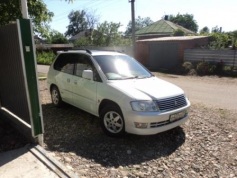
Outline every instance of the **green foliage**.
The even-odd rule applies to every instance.
[[[230,37],[232,42],[232,49],[234,49],[235,50],[237,46],[237,30],[234,31],[230,33]]]
[[[223,75],[228,76],[233,76],[234,77],[235,76],[236,78],[237,74],[237,69],[235,69],[231,66],[224,66],[223,69]]]
[[[67,44],[68,42],[67,38],[61,33],[57,31],[54,30],[50,32],[48,37],[47,39],[48,43],[55,44]]]
[[[211,75],[216,74],[217,69],[217,65],[215,64],[209,64],[208,74]]]
[[[118,31],[119,27],[121,26],[120,23],[116,23],[110,22],[105,21],[97,26],[97,30],[98,32],[94,35],[93,36],[93,44],[99,46],[112,46],[117,45],[119,44],[122,37],[122,33]]]
[[[29,15],[32,20],[34,29],[34,32],[39,34],[40,36],[44,36],[44,35],[47,31],[49,29],[49,25],[48,24],[51,20],[53,16],[53,13],[48,10],[45,3],[41,0],[28,0],[28,9]],[[0,6],[0,26],[5,25],[12,21],[16,21],[16,19],[21,19],[22,17],[20,5],[20,0],[4,0],[6,1],[1,1]]]
[[[198,27],[197,23],[194,19],[194,16],[191,14],[183,14],[183,15],[178,13],[176,16],[172,15],[169,16],[169,20],[172,22],[177,24],[194,32],[197,32],[198,31]]]
[[[228,35],[225,33],[211,33],[209,37],[209,48],[214,49],[222,49],[228,47],[229,43],[230,40]]]
[[[178,29],[173,32],[173,36],[184,36],[185,34],[183,30],[179,29]]]
[[[193,68],[194,70],[194,67],[192,63],[190,62],[184,62],[182,65],[182,70],[184,74],[188,74]]]
[[[137,16],[139,17],[135,19],[135,31],[140,30],[140,29],[145,27],[148,26],[154,22],[149,18],[151,17],[147,17],[143,18],[139,16]],[[126,28],[125,35],[126,36],[128,36],[132,34],[132,21],[130,20]]]
[[[74,46],[76,47],[87,46],[125,46],[130,45],[132,44],[132,40],[129,38],[125,38],[123,37],[121,32],[119,32],[120,23],[116,23],[110,22],[105,21],[97,26],[97,30],[93,30],[91,34],[89,36],[81,37],[80,38],[80,39],[74,42]]]
[[[52,51],[48,52],[37,52],[36,56],[37,60],[37,64],[39,64],[50,65],[53,61],[56,56]]]
[[[94,15],[89,13],[84,10],[80,11],[80,10],[76,11],[71,11],[69,15],[68,14],[69,21],[69,25],[67,27],[67,31],[65,32],[65,36],[72,37],[70,36],[74,36],[79,33],[83,31],[85,31],[89,29],[94,29],[95,24],[97,24],[98,20],[98,18]]]
[[[91,39],[88,37],[81,37],[80,39],[75,41],[74,43],[74,47],[88,46],[93,45]]]
[[[209,28],[207,26],[203,27],[200,31],[200,34],[205,35],[205,34],[209,34],[210,32]]]
[[[222,32],[222,28],[220,26],[220,28],[217,26],[216,26],[212,28],[212,33],[221,33]]]
[[[209,63],[204,61],[200,62],[197,64],[197,66],[196,70],[199,75],[203,76],[204,75],[208,75],[209,73]]]
[[[236,68],[232,66],[224,66],[224,64],[222,61],[216,62],[211,62],[201,61],[203,62],[194,63],[188,62],[184,62],[182,66],[182,74],[194,75],[198,75],[202,76],[207,75],[214,75],[225,76],[229,76],[236,77],[237,75],[237,68]]]

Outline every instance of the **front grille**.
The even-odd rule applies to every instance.
[[[181,108],[187,105],[186,99],[185,99],[184,95],[179,95],[179,96],[163,99],[156,101],[159,108],[161,112],[165,112]]]

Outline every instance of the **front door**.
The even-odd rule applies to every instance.
[[[77,54],[77,59],[76,61],[74,74],[72,78],[72,89],[73,105],[82,109],[86,111],[96,115],[97,111],[97,101],[96,103],[97,97],[97,93],[96,95],[97,89],[97,81],[93,80],[89,80],[84,78],[82,78],[82,74],[83,70],[93,70],[94,72],[94,67],[91,60],[89,56],[81,54]]]

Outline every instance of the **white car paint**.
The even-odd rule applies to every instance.
[[[98,64],[92,59],[93,63],[103,82],[99,82],[72,75],[63,73],[58,71],[53,68],[53,63],[50,67],[48,74],[48,83],[49,89],[52,85],[56,85],[59,89],[63,101],[82,109],[96,116],[100,116],[99,110],[99,106],[104,99],[115,102],[121,108],[125,123],[125,132],[141,135],[147,135],[154,134],[165,131],[178,126],[185,122],[188,118],[188,114],[181,119],[174,122],[169,122],[171,114],[179,113],[184,111],[188,113],[190,105],[189,100],[185,97],[187,104],[180,108],[165,112],[153,111],[148,112],[134,111],[131,106],[131,102],[136,101],[155,101],[182,95],[184,95],[183,90],[176,86],[170,83],[160,79],[154,76],[149,78],[139,79],[138,78],[123,80],[108,80]],[[148,127],[146,128],[135,128],[135,122],[146,123]],[[151,124],[168,121],[165,125],[153,128],[151,128]],[[101,52],[100,55],[114,55],[119,54],[112,52]]]

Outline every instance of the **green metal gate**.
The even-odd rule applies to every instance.
[[[39,99],[38,84],[36,67],[36,63],[35,50],[32,32],[31,20],[25,19],[17,20],[17,22],[6,26],[0,27],[0,37],[1,41],[0,46],[0,112],[1,116],[13,121],[22,132],[33,138],[37,138],[37,141],[41,143],[43,142],[43,124],[42,111]]]

